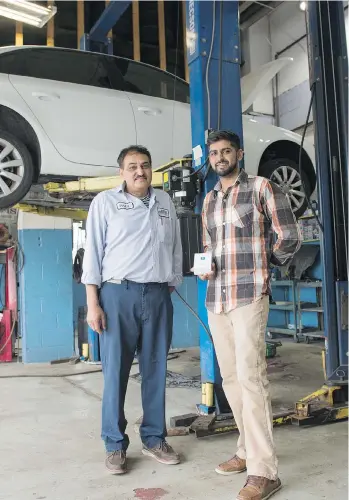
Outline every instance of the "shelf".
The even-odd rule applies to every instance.
[[[304,240],[300,243],[303,245],[315,245],[320,244],[320,240],[319,239],[316,239],[312,240]]]
[[[270,310],[284,310],[293,311],[295,307],[295,306],[293,302],[290,302],[278,301],[282,303],[270,304]]]
[[[324,309],[318,306],[310,307],[302,307],[301,305],[301,312],[310,312],[323,313],[324,311]]]
[[[322,288],[323,284],[322,285],[322,281],[306,282],[299,281],[297,285],[301,288]]]
[[[320,330],[318,330],[315,328],[306,328],[299,331],[299,335],[301,335],[305,337],[311,337],[324,338],[325,334],[325,332]]]
[[[267,331],[271,333],[275,333],[286,334],[294,336],[296,333],[296,329],[293,329],[285,328],[285,326],[275,327],[276,326],[271,327],[267,326]]]
[[[279,287],[283,287],[292,286],[294,282],[290,280],[274,280],[276,281],[271,281],[271,286]]]

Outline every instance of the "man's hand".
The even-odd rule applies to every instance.
[[[174,292],[175,288],[174,286],[169,286],[170,295],[171,294]]]
[[[87,320],[87,322],[91,329],[100,334],[106,329],[106,317],[104,312],[100,306],[99,304],[95,304],[95,305],[88,307]]]
[[[206,281],[214,279],[216,275],[216,268],[215,263],[212,263],[211,270],[211,272],[205,274],[199,275],[199,278],[204,281]],[[193,271],[193,269],[190,270]]]

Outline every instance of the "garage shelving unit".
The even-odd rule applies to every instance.
[[[303,338],[306,343],[310,343],[311,338],[324,339],[323,320],[322,291],[322,281],[277,280],[275,280],[271,284],[273,295],[277,294],[276,290],[282,288],[284,301],[277,298],[274,303],[270,304],[270,312],[279,311],[283,312],[283,323],[279,322],[276,325],[274,319],[271,323],[272,318],[270,314],[267,329],[267,335],[272,338],[278,335],[288,335],[293,337],[297,343]],[[302,327],[304,323],[303,318],[306,313],[316,315],[312,322],[317,323],[317,326]],[[310,300],[302,300],[301,296],[302,290],[315,290],[315,300],[312,296]]]
[[[283,313],[283,323],[276,321],[278,324],[268,325],[267,330],[269,337],[273,337],[279,334],[293,336],[294,340],[298,342],[297,313],[296,286],[296,280],[276,280],[271,282],[272,292],[278,292],[282,289],[283,300],[276,299],[275,302],[270,304],[270,311],[276,311]],[[294,323],[291,323],[290,318],[290,313],[293,313]],[[280,318],[281,314],[278,315]],[[270,321],[270,314],[269,319]]]
[[[299,335],[304,337],[306,343],[310,343],[311,338],[317,338],[324,339],[323,318],[323,314],[324,310],[322,304],[322,281],[313,282],[301,281],[297,283],[296,291],[297,297],[297,305],[298,315],[300,319],[299,324]],[[302,313],[315,313],[317,317],[318,328],[303,328],[301,319],[302,317]],[[316,302],[306,302],[301,300],[301,290],[305,289],[313,289],[316,293]]]
[[[307,343],[310,343],[311,339],[324,339],[323,313],[321,271],[319,274],[319,264],[314,264],[310,271],[311,279],[307,280],[300,280],[294,279],[290,280],[278,279],[271,281],[272,295],[274,303],[270,303],[270,311],[267,329],[267,336],[272,338],[281,335],[285,335],[292,336],[297,343],[302,339]],[[321,240],[313,238],[303,240],[302,245],[319,245]],[[307,215],[300,219],[311,219],[315,217]],[[310,237],[312,232],[310,229],[309,235]]]

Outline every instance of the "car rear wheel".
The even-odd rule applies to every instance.
[[[12,134],[6,131],[0,130],[0,208],[2,209],[11,207],[22,200],[31,187],[34,175],[34,168],[31,156],[26,146]]]
[[[310,198],[311,194],[311,184],[306,172],[302,171],[302,177],[301,177],[297,163],[289,159],[274,159],[276,160],[271,160],[262,165],[260,169],[260,175],[269,179],[280,187],[282,191],[286,194],[291,204],[292,209],[296,217],[298,218],[303,215],[308,205],[306,195]]]

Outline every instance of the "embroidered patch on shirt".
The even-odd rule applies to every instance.
[[[160,217],[164,217],[169,218],[169,210],[164,208],[158,208],[158,214]]]
[[[118,202],[117,205],[116,204],[118,210],[127,210],[135,208],[133,202]]]

